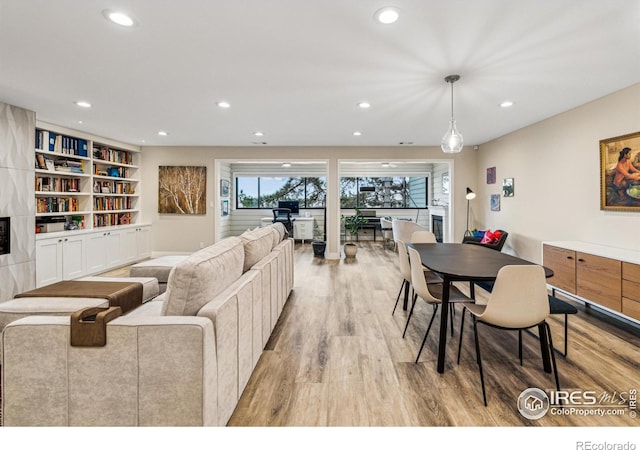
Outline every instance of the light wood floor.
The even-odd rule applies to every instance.
[[[296,244],[294,290],[229,423],[230,426],[622,426],[640,425],[640,419],[629,417],[629,411],[623,416],[546,416],[536,421],[523,418],[516,408],[516,399],[525,388],[538,387],[544,390],[555,388],[553,376],[542,371],[538,340],[525,334],[524,365],[520,367],[517,355],[517,333],[480,327],[488,406],[483,406],[474,350],[471,321],[467,319],[460,366],[455,364],[461,311],[457,311],[455,336],[447,343],[446,371],[443,375],[436,372],[437,329],[433,329],[418,364],[414,361],[432,310],[430,306],[418,302],[405,340],[401,337],[407,314],[400,307],[391,315],[401,280],[395,252],[377,243],[360,242],[356,259],[333,262],[314,257],[310,244]],[[640,338],[637,330],[624,330],[599,319],[597,315],[578,305],[580,313],[570,317],[569,350],[567,358],[558,357],[561,389],[588,390],[614,395],[640,387]],[[550,320],[556,347],[564,345],[562,322],[554,317]]]
[[[396,253],[380,243],[360,242],[357,257],[351,260],[329,261],[314,257],[310,244],[295,244],[295,287],[230,421],[229,426],[546,426],[639,426],[640,418],[631,418],[627,409],[625,416],[546,416],[538,420],[524,419],[517,410],[516,401],[523,389],[534,387],[546,390],[555,388],[553,376],[542,371],[538,340],[524,334],[524,365],[520,367],[517,352],[517,334],[481,326],[480,334],[489,407],[483,406],[474,348],[471,320],[466,320],[461,363],[456,365],[461,309],[455,315],[455,336],[448,341],[445,374],[436,372],[437,328],[433,328],[418,364],[414,361],[432,311],[430,306],[418,302],[405,340],[402,335],[407,313],[400,307],[391,314],[401,282]],[[640,387],[640,332],[623,324],[603,320],[603,315],[576,303],[580,313],[569,317],[569,352],[566,358],[557,356],[561,389],[587,390],[615,395]],[[564,344],[562,319],[553,316],[550,320],[555,346],[561,349]],[[103,275],[128,277],[128,267]],[[477,297],[482,296],[484,291],[477,289]]]

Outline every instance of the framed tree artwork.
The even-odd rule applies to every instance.
[[[640,211],[640,132],[606,139],[600,141],[600,209],[618,211]]]
[[[202,166],[159,166],[159,188],[158,213],[171,214],[206,215],[206,167]]]

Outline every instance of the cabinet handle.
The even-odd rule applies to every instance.
[[[68,240],[68,238],[65,238],[64,241],[67,242]]]
[[[580,258],[578,258],[579,263],[580,262],[584,262],[584,259]]]
[[[62,239],[58,239],[58,242],[62,242]]]
[[[574,258],[572,256],[568,256],[566,257],[568,260],[572,260]]]

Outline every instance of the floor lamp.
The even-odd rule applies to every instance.
[[[469,216],[470,200],[475,199],[476,195],[468,186],[466,189],[467,209],[466,230],[464,234],[464,236],[471,236],[472,234],[470,230],[469,229]]]

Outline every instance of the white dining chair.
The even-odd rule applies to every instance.
[[[437,311],[439,306],[442,302],[442,291],[443,287],[442,283],[436,284],[428,284],[425,280],[422,261],[419,252],[413,248],[409,247],[408,251],[410,263],[411,279],[414,294],[411,308],[405,328],[405,334],[418,297],[428,304],[433,305],[433,313],[415,361],[417,363],[427,339]],[[449,292],[449,304],[464,302],[472,301],[460,291],[456,287],[452,285]],[[453,315],[450,315],[452,329],[453,327]]]
[[[410,243],[437,243],[435,234],[430,231],[426,230],[415,230],[411,235]]]
[[[396,245],[393,236],[392,220],[385,218],[380,218],[381,231],[384,241],[385,246],[390,242],[392,242],[394,246],[394,250],[396,249]]]
[[[408,291],[411,287],[411,273],[409,257],[406,245],[403,241],[396,241],[400,269],[403,279],[392,313],[392,315],[394,314],[403,291],[404,290]],[[438,283],[442,283],[441,277],[429,270],[425,270],[423,276],[428,284]]]
[[[425,228],[412,221],[408,220],[400,220],[394,218],[392,221],[392,227],[393,237],[394,241],[402,241],[406,243],[410,243],[412,234],[416,231],[427,230]]]
[[[477,324],[482,323],[500,329],[519,331],[519,357],[522,365],[522,331],[537,326],[544,334],[550,355],[556,384],[556,390],[560,390],[558,373],[550,328],[546,320],[550,313],[544,268],[538,265],[508,265],[500,269],[486,305],[465,303],[465,309],[472,313],[476,354],[476,359],[481,381],[484,404],[487,407],[487,402]],[[457,360],[459,365],[465,315],[463,311]]]

